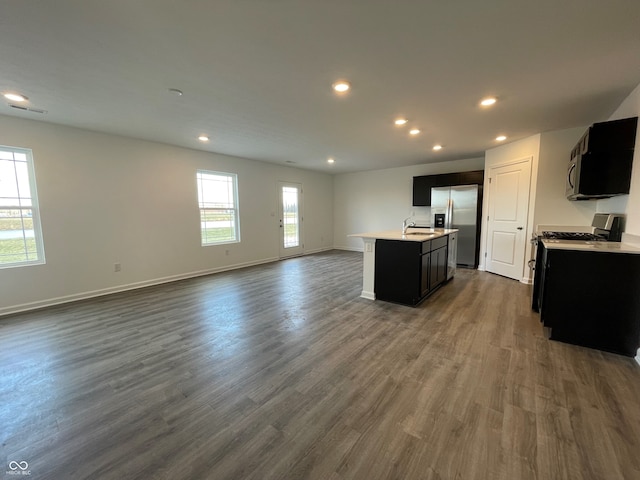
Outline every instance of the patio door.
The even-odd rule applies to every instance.
[[[302,184],[292,183],[278,182],[279,200],[279,228],[280,258],[286,258],[303,254],[304,248],[303,236],[302,193]]]

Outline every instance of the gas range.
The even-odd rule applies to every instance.
[[[590,242],[597,241],[621,241],[624,215],[615,214],[605,214],[595,213],[591,226],[567,226],[539,225],[533,240],[575,241],[586,241]]]

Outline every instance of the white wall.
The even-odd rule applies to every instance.
[[[46,261],[44,265],[0,269],[0,314],[27,308],[204,273],[278,259],[277,181],[301,182],[304,188],[305,248],[306,253],[331,248],[333,236],[333,179],[330,175],[221,155],[0,115],[0,144],[33,149]],[[198,168],[238,173],[241,243],[201,248],[195,175]],[[114,262],[121,262],[122,272],[114,273]]]
[[[640,236],[640,129],[638,129],[635,148],[630,193],[626,195],[598,201],[597,208],[597,212],[614,213],[626,213],[626,223],[625,232],[636,236]],[[612,120],[640,116],[640,84],[635,89],[622,103],[609,119]]]
[[[597,205],[596,200],[578,201],[569,201],[565,194],[567,170],[571,151],[589,127],[585,126],[565,130],[542,133],[540,137],[540,146],[537,179],[537,186],[535,196],[534,225],[544,224],[551,225],[572,225],[583,226],[591,224]]]
[[[361,238],[349,238],[348,234],[401,229],[403,219],[413,215],[419,218],[429,218],[430,207],[412,207],[413,183],[413,176],[460,172],[483,169],[484,158],[476,158],[455,161],[343,174],[339,174],[334,177],[334,248],[362,251],[363,245]]]

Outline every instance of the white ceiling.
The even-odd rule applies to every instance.
[[[640,1],[636,0],[197,0],[2,0],[0,7],[0,92],[18,91],[29,97],[28,107],[47,111],[43,114],[17,110],[0,101],[0,114],[34,119],[281,164],[335,173],[410,165],[482,156],[484,151],[495,146],[495,136],[504,133],[514,140],[545,131],[585,125],[606,119],[640,81]],[[396,115],[404,115],[424,133],[415,138],[392,124]],[[347,78],[354,86],[348,96],[333,95],[331,85],[338,78]],[[481,109],[477,102],[485,95],[498,95],[499,103],[491,109]],[[195,138],[204,132],[212,139],[206,146]],[[182,89],[183,97],[170,95],[168,88]],[[436,142],[446,147],[438,153],[430,149]],[[330,155],[337,160],[332,167],[325,162]]]

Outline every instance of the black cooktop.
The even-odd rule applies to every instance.
[[[598,241],[607,241],[607,236],[592,233],[582,232],[565,232],[543,231],[541,236],[545,239],[568,240]]]

